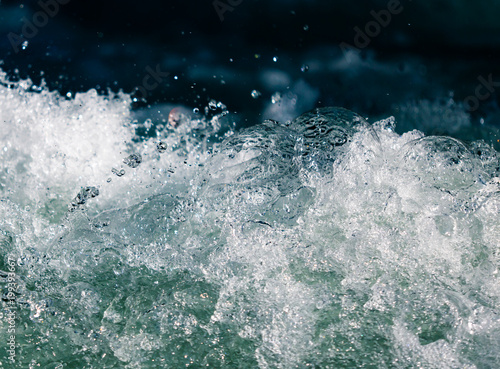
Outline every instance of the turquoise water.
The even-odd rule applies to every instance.
[[[0,266],[3,292],[0,343],[1,368],[406,368],[495,368],[500,362],[499,278],[500,190],[498,153],[485,141],[466,143],[447,136],[425,136],[417,130],[398,135],[392,117],[371,124],[355,113],[339,108],[324,108],[307,113],[290,122],[267,121],[244,130],[233,130],[233,116],[221,108],[208,116],[180,111],[175,129],[160,120],[137,120],[127,95],[98,96],[95,90],[67,99],[52,91],[29,92],[29,82],[23,81],[8,88],[0,85]],[[14,332],[15,352],[9,352],[10,329]]]

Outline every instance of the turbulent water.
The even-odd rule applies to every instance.
[[[149,120],[130,109],[130,96],[120,94],[103,97],[92,91],[69,98],[25,82],[11,83],[4,79],[0,91],[0,265],[3,293],[0,328],[0,361],[3,368],[403,368],[495,368],[500,364],[500,189],[498,153],[485,142],[465,143],[450,137],[427,136],[415,130],[401,135],[394,132],[395,122],[390,118],[371,124],[357,114],[341,108],[319,108],[288,122],[266,121],[253,127],[234,131],[232,117],[221,104],[211,103],[204,114],[177,110],[174,118]],[[15,351],[7,351],[14,331]]]

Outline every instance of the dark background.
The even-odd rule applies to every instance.
[[[360,66],[339,66],[333,62],[342,60],[341,42],[353,43],[355,26],[362,28],[373,18],[370,12],[386,9],[389,1],[242,0],[220,20],[212,1],[117,1],[71,0],[31,38],[25,50],[15,53],[8,37],[9,33],[22,34],[23,16],[30,21],[41,8],[37,1],[2,1],[0,5],[0,58],[3,62],[2,68],[12,79],[29,77],[36,83],[40,83],[41,73],[49,87],[62,93],[84,91],[94,88],[105,94],[108,88],[130,92],[141,85],[147,65],[171,73],[160,86],[149,94],[146,104],[170,102],[193,106],[202,105],[212,98],[222,101],[232,110],[250,112],[259,108],[273,91],[257,76],[267,69],[282,71],[293,81],[302,79],[320,91],[318,105],[341,105],[368,114],[382,114],[399,99],[437,99],[447,97],[451,90],[456,101],[473,94],[479,77],[491,74],[500,82],[500,2],[491,0],[479,2],[452,0],[418,1],[401,1],[404,11],[394,16],[390,22],[360,55],[365,62]],[[486,115],[497,108],[498,96],[495,92],[473,115]],[[250,93],[254,89],[264,92],[264,99],[252,99]],[[304,73],[300,67],[307,64],[310,70]]]

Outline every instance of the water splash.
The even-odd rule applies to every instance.
[[[347,368],[354,367],[383,367],[470,368],[493,367],[500,361],[499,284],[500,189],[498,153],[485,142],[465,143],[449,137],[425,136],[417,131],[396,135],[393,118],[370,124],[358,114],[339,108],[315,109],[285,124],[269,120],[225,137],[217,131],[225,121],[189,117],[175,128],[152,119],[148,135],[138,138],[126,94],[102,98],[92,91],[69,100],[45,90],[35,94],[16,84],[0,87],[0,250],[0,270],[5,271],[7,257],[16,259],[18,366],[119,367],[136,368],[173,367]],[[137,167],[108,183],[109,172],[128,156]],[[7,328],[2,320],[0,335],[6,343]],[[80,211],[67,211],[72,200]]]

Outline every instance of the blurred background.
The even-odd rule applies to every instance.
[[[94,88],[104,94],[110,89],[135,94],[135,108],[178,105],[202,109],[211,100],[220,101],[232,112],[238,113],[244,126],[254,124],[265,118],[287,120],[316,106],[343,106],[372,118],[396,116],[400,132],[418,128],[429,134],[449,134],[464,138],[484,138],[495,142],[500,122],[498,111],[500,80],[500,1],[487,0],[477,3],[459,0],[409,1],[284,0],[130,1],[60,0],[20,1],[0,0],[0,66],[11,80],[30,77],[37,86],[44,80],[50,89],[68,95]]]

